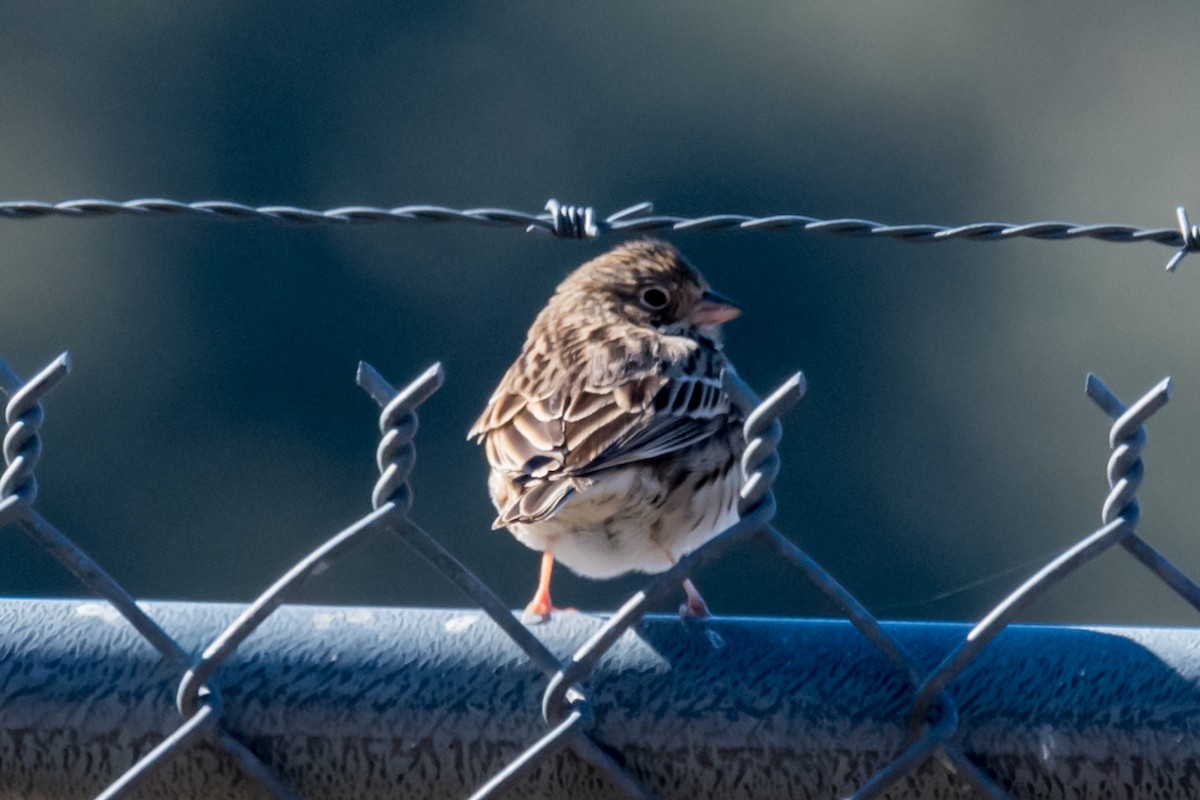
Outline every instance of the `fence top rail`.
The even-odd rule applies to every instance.
[[[476,608],[448,609],[283,605],[216,676],[226,703],[224,723],[250,743],[301,797],[462,796],[544,731],[537,705],[542,691],[511,640]],[[894,756],[910,688],[884,657],[845,620],[738,617],[684,625],[675,616],[649,615],[617,641],[588,681],[597,728],[635,774],[646,777],[669,765],[679,783],[658,788],[658,797],[704,796],[705,782],[741,774],[759,797],[787,797],[833,774],[848,793]],[[962,702],[959,739],[1007,785],[1051,781],[1066,787],[1121,790],[1123,755],[1139,755],[1145,780],[1181,790],[1195,766],[1194,723],[1200,713],[1200,628],[1071,627],[1011,625],[1001,635],[1004,646],[991,649],[950,688]],[[176,672],[116,619],[111,607],[91,599],[0,599],[0,653],[14,668],[3,673],[6,724],[0,727],[0,762],[6,784],[42,788],[56,781],[71,786],[59,796],[86,797],[138,756],[139,748],[191,728],[175,726],[172,698]],[[170,779],[145,783],[137,796],[251,796],[233,772],[213,772],[209,750],[175,746]],[[198,649],[241,613],[237,604],[147,601],[142,604],[188,649]],[[611,788],[567,760],[557,759],[526,778],[520,795],[611,797]],[[968,632],[969,623],[881,623],[926,667]],[[550,650],[561,655],[606,624],[607,614],[561,614],[538,630]],[[898,797],[953,787],[953,777],[941,770],[921,770],[895,791]],[[61,730],[72,730],[73,759],[59,772],[46,769]],[[719,774],[701,768],[707,758],[721,761]],[[188,723],[203,724],[206,705]]]

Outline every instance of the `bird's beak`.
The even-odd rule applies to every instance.
[[[718,325],[733,319],[741,314],[742,308],[731,300],[712,290],[704,290],[700,300],[694,307],[688,317],[689,322],[697,326],[709,326]]]

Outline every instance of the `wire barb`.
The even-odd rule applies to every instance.
[[[1165,270],[1169,272],[1174,272],[1176,268],[1188,253],[1200,251],[1200,225],[1191,225],[1185,206],[1178,206],[1176,210],[1179,231],[1182,241],[1179,249],[1166,265]]]
[[[590,239],[596,238],[600,231],[596,221],[595,212],[593,207],[565,205],[554,199],[549,199],[545,206],[550,226],[548,230],[559,238]],[[526,230],[547,230],[531,226]]]
[[[157,215],[201,217],[234,221],[256,220],[296,224],[437,223],[453,222],[492,226],[508,226],[562,238],[590,240],[611,233],[626,234],[697,231],[764,231],[784,233],[823,233],[861,237],[885,237],[906,242],[936,242],[952,240],[995,241],[1019,238],[1042,240],[1064,240],[1084,238],[1113,243],[1155,242],[1178,250],[1166,268],[1172,271],[1186,254],[1200,249],[1200,227],[1191,225],[1182,206],[1177,211],[1179,222],[1176,228],[1146,228],[1121,224],[1085,224],[1057,221],[1042,221],[1019,224],[1004,222],[979,222],[952,226],[935,224],[890,224],[854,217],[826,219],[798,214],[747,215],[743,214],[655,215],[653,203],[640,202],[600,220],[591,206],[565,205],[551,198],[539,214],[500,208],[457,209],[427,204],[387,207],[348,205],[320,210],[282,204],[255,206],[229,201],[182,201],[163,198],[146,198],[124,201],[92,198],[52,203],[36,201],[0,201],[0,219],[29,220],[58,216],[78,219],[124,215],[139,216]]]

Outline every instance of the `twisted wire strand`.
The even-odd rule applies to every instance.
[[[210,683],[212,677],[250,635],[309,578],[326,570],[334,559],[368,538],[369,534],[386,528],[385,522],[394,515],[408,513],[412,499],[406,482],[416,459],[413,438],[417,428],[416,409],[442,385],[444,374],[440,364],[434,365],[400,392],[396,392],[369,363],[359,362],[358,383],[384,407],[380,418],[381,441],[376,460],[382,474],[373,494],[374,511],[331,538],[298,562],[253,602],[207,646],[199,658],[182,676],[176,695],[176,706],[185,720],[193,718],[220,700]],[[266,788],[276,797],[294,797],[294,793],[257,759],[250,762]],[[148,771],[179,748],[158,748],[141,761],[133,772]],[[252,755],[236,738],[218,728],[223,744],[236,755]]]
[[[184,649],[144,611],[124,588],[75,544],[31,508],[37,493],[34,471],[41,449],[37,434],[44,419],[40,399],[55,385],[68,375],[71,364],[69,354],[63,353],[29,381],[24,382],[0,359],[0,389],[11,396],[5,412],[10,427],[5,439],[4,451],[8,468],[0,479],[0,525],[11,521],[8,512],[16,501],[22,502],[24,514],[16,519],[22,528],[88,588],[108,601],[121,616],[170,664],[182,666],[188,661]],[[210,691],[201,710],[103,791],[100,796],[106,800],[127,796],[151,774],[165,756],[196,738],[216,738],[247,775],[256,780],[275,797],[291,798],[295,795],[247,748],[226,732],[219,729],[220,697]]]
[[[558,659],[514,617],[511,611],[487,585],[425,531],[408,517],[407,510],[395,505],[395,499],[411,498],[411,492],[399,490],[405,485],[415,459],[411,441],[403,442],[403,437],[415,434],[417,422],[406,423],[404,419],[414,411],[417,398],[422,402],[444,378],[440,364],[435,364],[403,392],[399,392],[370,364],[360,362],[357,382],[381,408],[380,429],[383,436],[377,452],[377,464],[382,474],[373,491],[372,502],[382,499],[375,509],[381,514],[384,526],[472,599],[529,657],[534,664],[548,676],[559,668]]]
[[[411,510],[412,496],[408,483],[416,458],[414,439],[418,426],[415,410],[441,387],[444,381],[444,371],[440,363],[434,364],[404,389],[385,401],[381,400],[390,388],[376,370],[365,362],[359,362],[358,383],[383,407],[379,421],[381,437],[376,456],[380,475],[372,495],[372,506],[377,509],[389,502],[397,504],[402,513],[406,514]]]
[[[1140,457],[1146,438],[1143,423],[1169,400],[1174,388],[1168,377],[1128,408],[1096,377],[1089,374],[1086,389],[1089,396],[1114,421],[1109,433],[1109,443],[1113,451],[1108,464],[1107,473],[1110,489],[1102,510],[1102,518],[1121,517],[1131,520],[1131,527],[1136,524],[1140,511],[1133,493],[1140,484],[1144,471]],[[1200,587],[1132,529],[1120,542],[1121,546],[1195,609],[1200,612]],[[1181,213],[1181,224],[1187,224],[1186,213]]]
[[[1084,390],[1101,409],[1114,420],[1109,436],[1109,444],[1112,452],[1107,468],[1107,477],[1111,491],[1104,504],[1102,511],[1103,522],[1108,523],[1119,516],[1125,518],[1131,527],[1136,525],[1140,512],[1135,496],[1144,474],[1144,468],[1141,456],[1146,439],[1143,423],[1170,400],[1173,388],[1170,378],[1166,378],[1127,409],[1099,378],[1089,373]]]
[[[568,689],[584,678],[618,638],[643,617],[649,606],[672,592],[701,565],[715,558],[735,542],[759,531],[769,524],[775,513],[775,503],[771,491],[778,469],[778,457],[775,450],[782,433],[779,417],[801,400],[807,388],[803,373],[796,373],[767,398],[752,409],[744,426],[748,441],[742,464],[749,467],[739,503],[739,521],[701,547],[681,558],[674,567],[655,576],[646,587],[637,593],[571,657],[568,666],[553,677],[543,700],[543,715],[549,723],[565,717]],[[735,382],[739,385],[732,392],[734,403],[744,403],[753,395],[740,377],[730,370],[725,381],[728,392]]]
[[[953,772],[960,775],[985,796],[998,800],[1006,800],[1009,796],[984,772],[973,765],[957,746],[948,742],[958,726],[957,706],[948,695],[941,691],[934,695],[940,714],[911,722],[905,751],[854,793],[853,800],[868,800],[880,796],[895,783],[931,757],[936,757]],[[748,415],[744,428],[748,445],[743,457],[743,471],[746,478],[739,503],[740,514],[754,513],[755,506],[765,500],[773,505],[770,489],[781,468],[776,450],[782,431],[778,418],[781,412],[805,394],[806,384],[802,373],[798,373],[761,404],[745,382],[733,374],[726,388],[740,407],[748,409],[759,403]],[[789,562],[854,625],[867,641],[896,666],[914,689],[920,688],[925,679],[924,669],[880,624],[861,602],[810,556],[769,524],[765,530],[769,540],[783,558]]]
[[[563,238],[592,239],[608,233],[645,233],[669,231],[759,231],[884,237],[909,242],[931,242],[952,240],[995,241],[1019,238],[1058,241],[1084,238],[1111,243],[1153,242],[1177,249],[1165,268],[1172,272],[1187,254],[1200,251],[1200,226],[1191,225],[1184,207],[1178,207],[1176,228],[1147,228],[1124,224],[1087,224],[1059,221],[1040,221],[1028,223],[980,222],[954,226],[935,224],[887,224],[862,218],[821,218],[798,214],[751,215],[739,214],[717,214],[690,216],[653,214],[653,203],[641,202],[601,219],[592,207],[562,204],[551,198],[541,214],[489,207],[458,209],[429,204],[388,207],[352,205],[319,210],[281,204],[256,206],[230,201],[182,201],[164,198],[144,198],[122,201],[99,198],[87,198],[53,203],[29,200],[0,202],[0,219],[31,220],[51,217],[88,218],[118,216],[190,216],[242,221],[257,220],[303,224],[356,224],[394,222],[462,223],[513,227]]]
[[[1112,546],[1136,540],[1144,547],[1129,550],[1154,569],[1164,560],[1135,534],[1138,511],[1135,494],[1142,475],[1140,456],[1145,442],[1144,423],[1171,398],[1171,380],[1165,379],[1128,408],[1095,376],[1089,374],[1085,386],[1086,395],[1114,420],[1109,438],[1113,452],[1107,468],[1111,491],[1104,504],[1104,526],[1059,555],[994,607],[942,661],[917,685],[909,717],[910,743],[906,751],[873,777],[854,795],[857,800],[873,800],[934,754],[983,794],[998,800],[1009,796],[982,770],[973,764],[958,747],[946,742],[960,724],[953,702],[945,690],[1027,606],[1077,569]],[[1159,575],[1200,609],[1200,588],[1176,570],[1177,575]],[[952,723],[947,721],[948,713],[953,715]]]
[[[177,692],[177,707],[185,717],[192,716],[199,704],[202,691],[213,674],[262,623],[308,578],[327,570],[332,559],[344,553],[352,545],[364,540],[364,535],[383,527],[382,522],[390,514],[408,511],[408,506],[379,508],[384,503],[376,503],[374,511],[328,540],[298,562],[262,594],[207,647],[197,662],[184,675]],[[435,364],[403,390],[387,400],[380,421],[383,443],[380,447],[381,483],[389,494],[399,494],[404,486],[416,457],[411,437],[417,429],[415,410],[441,386],[444,375],[440,364]],[[390,388],[375,369],[364,362],[359,364],[358,381],[372,396],[381,395]],[[385,462],[382,458],[385,452],[396,455],[398,460]],[[406,493],[410,506],[412,493]],[[377,484],[375,495],[381,491]]]
[[[910,714],[910,725],[926,718],[936,699],[1025,608],[1084,564],[1114,545],[1135,537],[1138,509],[1133,494],[1140,483],[1140,467],[1137,481],[1129,478],[1140,447],[1131,461],[1129,442],[1145,443],[1143,424],[1170,400],[1171,380],[1166,379],[1150,390],[1128,409],[1096,376],[1089,374],[1085,386],[1086,395],[1108,415],[1115,420],[1110,432],[1110,446],[1114,451],[1109,463],[1111,491],[1104,504],[1104,525],[1049,562],[997,605],[972,629],[961,643],[943,658],[916,692]],[[1123,473],[1112,473],[1114,462],[1127,470]]]
[[[749,411],[744,427],[747,447],[743,455],[742,466],[745,479],[739,500],[739,514],[744,518],[769,510],[768,525],[763,529],[782,556],[796,567],[859,631],[864,637],[897,667],[915,689],[922,684],[923,670],[912,656],[882,628],[877,619],[848,591],[813,559],[769,524],[774,512],[773,484],[779,473],[780,461],[777,450],[783,432],[778,418],[806,394],[807,384],[802,372],[796,374],[765,400],[760,401],[747,384],[734,373],[727,375],[726,388],[737,406]],[[984,772],[973,765],[957,746],[946,742],[958,727],[958,712],[954,701],[942,691],[935,696],[942,714],[910,725],[909,743],[905,752],[877,774],[854,794],[855,800],[868,800],[880,796],[912,770],[934,756],[986,796],[998,800],[1006,800],[1009,796]],[[550,701],[552,685],[547,691],[544,712]],[[572,676],[564,674],[560,679],[563,683]],[[715,540],[701,549],[714,546]]]
[[[803,373],[798,373],[764,401],[760,400],[735,371],[726,376],[726,389],[736,405],[748,412],[743,431],[748,444],[742,462],[745,479],[739,500],[739,513],[744,517],[760,513],[765,506],[774,514],[774,500],[771,490],[780,468],[777,446],[783,433],[778,417],[806,393],[807,388]],[[987,797],[1004,800],[1009,797],[989,776],[970,762],[957,746],[946,741],[958,727],[958,712],[954,701],[942,691],[935,696],[943,712],[935,720],[923,719],[910,725],[906,751],[852,795],[857,800],[877,797],[930,757],[936,757],[952,771],[960,775]],[[768,539],[783,558],[790,563],[849,620],[868,642],[897,667],[915,690],[923,683],[924,669],[880,624],[861,602],[808,554],[768,523],[764,530]]]
[[[10,398],[5,410],[5,420],[8,428],[2,444],[6,468],[0,476],[0,499],[17,496],[27,505],[31,505],[37,498],[37,483],[35,472],[42,450],[39,433],[45,417],[40,400],[69,374],[71,366],[69,354],[63,353],[24,385],[13,385],[8,380]],[[13,378],[17,377],[5,365],[5,371]]]
[[[377,452],[377,463],[381,476],[374,488],[372,501],[385,526],[472,599],[546,675],[552,675],[562,667],[557,658],[522,624],[486,584],[408,517],[413,497],[406,483],[416,460],[413,441],[418,425],[415,410],[445,381],[441,364],[435,364],[405,389],[398,392],[368,363],[360,362],[357,381],[382,409],[379,422],[381,439]],[[474,797],[486,797],[501,791],[563,747],[570,747],[581,757],[607,774],[618,788],[631,797],[646,798],[647,794],[617,761],[584,733],[595,721],[583,692],[573,691],[569,697],[574,709],[569,718],[544,737],[522,757],[511,763],[474,793]]]
[[[377,460],[382,475],[372,498],[377,511],[303,560],[210,645],[196,667],[180,683],[179,704],[186,721],[174,737],[163,743],[105,792],[105,797],[121,796],[161,761],[193,737],[217,735],[233,749],[242,749],[241,743],[219,729],[220,699],[204,685],[206,679],[282,601],[283,592],[300,577],[320,571],[343,542],[369,528],[390,509],[379,510],[387,502],[407,512],[412,500],[405,486],[416,456],[411,443],[417,426],[414,410],[440,386],[444,376],[437,364],[402,392],[394,392],[369,365],[360,365],[360,382],[384,408],[379,419],[382,437]],[[646,593],[619,612],[607,636],[593,637],[553,679],[545,697],[545,711],[549,722],[554,701],[572,710],[544,737],[475,794],[483,798],[511,783],[551,753],[568,744],[581,750],[586,759],[605,767],[634,795],[642,794],[626,773],[584,735],[592,720],[591,708],[577,686],[616,638],[643,615]],[[742,464],[747,477],[738,508],[754,528],[769,522],[775,506],[768,493],[780,467],[776,449],[782,433],[777,417],[804,395],[803,375],[797,374],[749,415],[744,430],[748,444]],[[1122,483],[1136,487],[1140,476],[1140,452],[1145,439],[1142,423],[1169,399],[1170,384],[1166,381],[1128,410],[1095,379],[1089,379],[1089,394],[1116,419],[1110,437],[1114,450],[1108,474],[1118,500],[1109,499],[1107,505],[1129,511],[1132,498],[1117,494]],[[989,796],[1004,797],[1002,792],[958,750],[944,744],[957,726],[957,711],[932,683],[926,683],[924,696],[938,695],[946,710],[902,756],[870,780],[856,795],[863,798],[874,797],[928,758],[939,755]],[[263,767],[267,784],[276,796],[290,796],[288,788],[271,780],[272,774],[251,755],[251,764]],[[29,404],[14,401],[35,394],[27,388],[10,403],[10,422],[18,405],[25,414]],[[689,573],[696,560],[681,572]]]
[[[11,479],[14,494],[0,493],[0,527],[14,522],[93,593],[106,599],[164,659],[173,664],[184,664],[186,653],[134,600],[120,584],[71,540],[32,508],[37,486],[32,474],[36,459],[29,457],[34,450],[40,456],[40,443],[34,447],[22,439],[36,435],[44,416],[39,399],[54,385],[67,376],[71,363],[69,353],[62,353],[28,382],[22,379],[0,358],[0,391],[10,396],[5,418],[15,423],[6,437],[5,451],[7,456],[10,441],[15,456],[4,476]]]
[[[778,458],[774,452],[783,431],[777,419],[803,397],[806,384],[802,373],[797,373],[751,412],[744,428],[754,455],[743,459],[749,474],[755,475],[754,488],[742,497],[750,500],[739,506],[741,517],[734,525],[682,559],[671,569],[659,574],[629,600],[574,653],[551,678],[543,696],[543,717],[553,730],[488,781],[471,800],[481,800],[507,788],[528,769],[534,754],[552,746],[558,748],[569,736],[575,748],[584,743],[596,744],[585,735],[591,719],[576,719],[579,714],[591,715],[590,706],[579,683],[587,677],[602,657],[623,634],[642,619],[650,606],[664,598],[699,566],[715,558],[731,546],[763,530],[773,517],[776,508],[771,488],[778,471]],[[741,408],[751,408],[758,399],[731,369],[725,379],[726,389]],[[614,761],[611,767],[598,763],[627,795],[646,798],[646,792]]]
[[[332,559],[371,530],[392,530],[476,601],[551,679],[543,697],[543,714],[551,730],[475,792],[474,798],[492,797],[566,746],[610,776],[617,787],[631,796],[646,797],[646,791],[588,733],[594,722],[593,710],[579,685],[618,638],[643,617],[648,605],[661,599],[696,568],[749,536],[764,533],[908,678],[915,688],[908,741],[901,753],[860,788],[855,798],[877,798],[930,758],[936,758],[986,796],[998,799],[1009,797],[986,772],[972,762],[951,738],[959,727],[958,710],[945,689],[1028,604],[1091,558],[1118,542],[1200,611],[1200,589],[1135,533],[1139,511],[1135,495],[1144,473],[1141,457],[1146,438],[1144,423],[1170,400],[1172,385],[1167,378],[1127,408],[1098,378],[1088,375],[1087,394],[1112,420],[1107,478],[1111,489],[1103,508],[1104,526],[1053,560],[991,611],[928,675],[829,574],[769,525],[776,509],[771,487],[779,471],[780,416],[806,393],[803,375],[799,372],[761,403],[735,373],[727,377],[730,394],[742,409],[752,407],[743,429],[748,444],[741,464],[746,478],[739,501],[739,522],[659,576],[628,602],[569,659],[560,664],[483,583],[406,517],[413,501],[407,483],[415,461],[416,409],[436,391],[445,377],[437,364],[399,393],[366,363],[360,364],[359,382],[382,407],[377,465],[381,473],[372,495],[373,511],[311,553],[271,587],[213,641],[180,682],[177,704],[185,722],[105,791],[102,798],[125,797],[171,755],[199,740],[214,740],[273,796],[290,798],[296,795],[234,735],[221,727],[222,699],[206,682],[246,639],[305,578],[327,569]],[[9,467],[24,457],[28,475],[5,483],[24,493],[41,449],[32,444],[43,417],[30,414],[46,391],[67,373],[66,354],[25,384],[0,360],[0,388],[12,396],[5,414],[10,427],[4,450]],[[164,655],[177,661],[184,654],[169,636],[121,604],[136,606],[114,582],[99,589]],[[69,540],[63,539],[55,553],[70,568],[70,558],[87,559]],[[576,209],[553,209],[569,225],[587,226],[587,217]],[[17,496],[0,494],[0,500],[11,503]]]
[[[743,433],[747,445],[742,457],[741,465],[744,477],[738,503],[739,516],[744,516],[759,504],[771,490],[780,470],[780,461],[777,450],[783,432],[780,417],[801,400],[807,391],[807,382],[802,372],[797,372],[749,413],[743,427]]]

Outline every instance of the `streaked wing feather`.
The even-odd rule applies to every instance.
[[[537,451],[547,452],[559,449],[564,444],[564,427],[561,419],[540,419],[531,406],[527,406],[513,416],[510,424]]]
[[[656,458],[688,447],[711,436],[725,424],[724,416],[730,412],[730,403],[718,384],[707,378],[687,375],[670,379],[660,388],[650,409],[643,413],[638,425],[631,426],[623,436],[617,438],[581,471],[585,474],[629,463]]]
[[[631,364],[608,385],[569,386],[563,375],[528,373],[514,364],[471,431],[471,436],[484,439],[489,462],[511,482],[516,493],[495,521],[499,527],[516,522],[530,522],[550,516],[572,492],[590,483],[587,477],[601,470],[663,456],[708,438],[723,426],[731,405],[720,385],[723,360],[719,352],[696,346],[682,350],[665,364],[660,359],[652,368]]]
[[[715,418],[701,419],[686,417],[675,417],[657,420],[631,437],[627,442],[618,443],[588,464],[585,474],[635,462],[653,459],[686,448],[711,436],[723,426],[723,421]]]
[[[576,487],[569,481],[539,481],[531,485],[517,496],[510,505],[499,513],[493,524],[493,529],[498,529],[514,522],[531,522],[548,517],[566,498]]]

